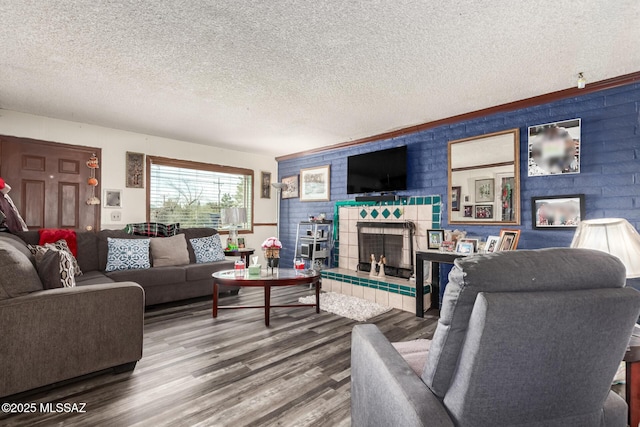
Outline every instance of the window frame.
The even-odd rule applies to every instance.
[[[251,176],[251,203],[250,216],[251,220],[249,224],[250,228],[246,230],[238,230],[239,234],[254,234],[255,181],[254,170],[250,169],[207,163],[156,156],[146,155],[146,169],[145,173],[146,177],[146,221],[150,223],[151,208],[150,204],[151,200],[151,164],[173,167],[200,170],[212,172]],[[217,229],[219,234],[228,234],[229,230]]]

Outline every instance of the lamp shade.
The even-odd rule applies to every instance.
[[[235,207],[231,208],[225,208],[221,209],[221,224],[226,225],[239,225],[243,224],[247,222],[246,208],[240,208]]]
[[[626,268],[626,278],[635,278],[640,277],[640,235],[632,225],[627,220],[620,218],[607,218],[603,219],[598,219],[581,221],[577,229],[570,247],[579,248],[594,249],[609,253],[617,257],[622,261]]]

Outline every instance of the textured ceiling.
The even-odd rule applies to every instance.
[[[640,0],[499,0],[435,1],[377,0],[327,1],[265,0],[189,1],[1,0],[0,5],[0,108],[144,133],[210,145],[280,155],[351,140],[571,87],[580,71],[592,82],[640,70]]]

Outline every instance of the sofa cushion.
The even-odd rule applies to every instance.
[[[100,265],[98,253],[98,235],[94,232],[77,232],[78,255],[76,258],[80,268],[84,274],[90,271],[100,270]]]
[[[67,253],[69,255],[69,259],[73,267],[74,276],[82,275],[82,271],[79,266],[77,260],[70,250],[67,244],[66,240],[62,239],[52,243],[47,243],[41,246],[39,245],[28,245],[29,250],[36,256],[36,261],[37,263],[38,254],[49,250],[60,251]]]
[[[75,268],[72,263],[74,259],[70,252],[63,251],[49,248],[45,250],[40,250],[35,254],[36,266],[38,274],[44,289],[50,289],[66,287],[76,287],[75,274]]]
[[[193,248],[197,264],[206,263],[225,260],[225,256],[220,239],[220,236],[216,234],[208,237],[189,239]]]
[[[179,234],[184,234],[187,241],[187,245],[190,259],[190,263],[196,263],[195,253],[191,244],[190,239],[196,238],[200,238],[214,235],[218,234],[216,229],[210,228],[188,228],[180,230]]]
[[[431,342],[431,340],[425,339],[419,339],[408,341],[391,343],[393,346],[408,364],[417,376],[421,376],[425,366]]]
[[[34,266],[31,261],[26,255],[9,243],[4,241],[0,241],[0,299],[4,299],[16,297],[44,289]]]
[[[444,397],[456,368],[461,348],[466,337],[470,316],[479,292],[523,292],[542,291],[546,292],[591,289],[625,287],[625,268],[619,259],[603,252],[585,249],[552,248],[539,250],[506,251],[457,259],[454,267],[449,275],[449,282],[446,287],[438,324],[431,345],[422,379],[437,396]]]
[[[165,224],[154,222],[147,222],[145,223],[134,223],[126,225],[123,231],[127,233],[149,237],[164,237],[175,236],[180,230],[180,223]]]
[[[164,266],[181,265],[189,264],[189,254],[187,248],[187,243],[184,234],[180,234],[172,237],[162,237],[152,238],[150,242],[151,253],[154,267]]]
[[[110,272],[106,273],[107,276],[117,282],[132,281],[137,283],[146,288],[146,287],[158,285],[167,285],[169,284],[178,286],[186,281],[186,277],[185,268],[182,266],[178,267],[174,266],[168,266],[166,267],[155,267],[150,269],[140,270],[123,270]]]
[[[148,239],[148,237],[141,236],[128,234],[121,230],[103,230],[98,233],[98,251],[99,271],[105,271],[106,269],[107,258],[109,250],[108,245],[108,238],[131,239]]]
[[[39,241],[39,245],[44,245],[48,243],[52,243],[57,242],[60,240],[65,240],[73,256],[77,256],[78,251],[77,246],[77,239],[75,230],[63,229],[40,229],[38,231],[40,236]]]
[[[35,267],[35,258],[33,254],[29,249],[23,239],[16,235],[8,233],[0,233],[0,240],[4,241],[14,247],[26,256],[27,256]]]
[[[149,253],[150,239],[121,239],[108,237],[108,247],[107,264],[105,270],[107,272],[119,270],[142,269],[148,269],[151,267]]]
[[[103,273],[96,270],[92,271],[86,272],[80,277],[76,278],[76,285],[80,286],[99,284],[112,283],[115,281],[108,277]]]
[[[212,280],[212,274],[218,271],[234,268],[234,261],[229,261],[225,260],[216,262],[200,264],[190,264],[184,267],[186,271],[186,281],[196,281],[201,280],[208,279]]]

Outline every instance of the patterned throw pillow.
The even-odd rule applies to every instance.
[[[147,269],[151,267],[149,251],[150,243],[150,239],[122,239],[107,237],[108,249],[106,272],[119,270],[140,269]]]
[[[73,258],[71,254],[64,251],[51,248],[47,248],[39,247],[44,249],[39,251],[35,254],[36,266],[39,276],[43,284],[43,289],[49,289],[65,287],[75,287],[76,283],[74,275]]]
[[[196,263],[203,263],[226,260],[219,235],[218,234],[206,237],[189,239],[194,251],[196,259]]]
[[[74,271],[74,276],[79,276],[83,274],[75,257],[72,253],[65,239],[61,239],[53,243],[47,243],[41,246],[28,245],[29,249],[35,257],[39,252],[40,252],[52,249],[65,252],[69,254]]]
[[[180,223],[165,224],[154,222],[150,222],[146,223],[137,223],[127,224],[124,229],[125,233],[153,237],[164,237],[175,236],[180,230]]]

